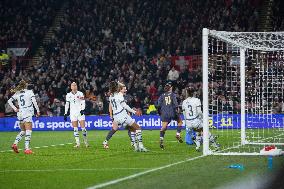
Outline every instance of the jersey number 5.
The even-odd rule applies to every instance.
[[[20,95],[21,106],[24,106],[25,104],[25,100],[23,99],[24,95]]]

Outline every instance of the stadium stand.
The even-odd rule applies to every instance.
[[[58,27],[54,31],[51,40],[44,44],[44,52],[39,63],[26,68],[18,68],[16,72],[11,69],[0,69],[1,91],[5,103],[11,95],[9,90],[14,83],[22,78],[29,80],[38,99],[40,108],[43,115],[63,115],[64,97],[72,80],[77,82],[80,89],[85,92],[87,99],[87,114],[104,114],[108,113],[107,92],[107,86],[110,81],[116,79],[127,84],[129,102],[137,108],[143,109],[145,113],[149,105],[154,103],[163,90],[163,86],[172,67],[178,71],[178,78],[175,82],[175,90],[180,101],[183,99],[182,90],[186,87],[195,87],[197,96],[202,97],[201,52],[201,31],[203,27],[219,30],[238,31],[257,31],[258,13],[261,5],[260,0],[234,1],[229,0],[203,1],[172,0],[166,1],[147,1],[132,0],[128,1],[116,0],[87,0],[81,1],[77,0],[61,1],[67,7]],[[12,0],[12,3],[21,3],[21,8],[13,7],[6,9],[1,9],[0,15],[5,27],[1,28],[1,42],[10,40],[23,41],[31,41],[33,47],[37,47],[52,22],[59,1],[22,1]],[[176,63],[182,61],[194,62],[193,67],[184,67]],[[11,1],[5,0],[3,6]],[[5,112],[10,115],[7,107]],[[176,60],[180,57],[185,57],[181,60]],[[11,15],[16,15],[12,20]]]

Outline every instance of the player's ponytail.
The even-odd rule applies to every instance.
[[[118,88],[118,86],[117,82],[113,81],[111,83],[110,81],[109,88],[109,93],[111,94],[115,94],[113,93],[117,92]]]
[[[26,81],[22,80],[21,80],[18,85],[14,88],[13,88],[9,90],[13,93],[26,89],[28,85]]]

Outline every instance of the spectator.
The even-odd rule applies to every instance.
[[[169,72],[167,78],[168,80],[174,83],[176,83],[176,81],[177,81],[179,77],[179,72],[175,69],[174,65]]]

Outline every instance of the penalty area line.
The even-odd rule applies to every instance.
[[[138,173],[125,177],[117,179],[103,183],[92,186],[87,188],[88,189],[93,189],[102,188],[111,185],[116,184],[120,182],[132,179],[140,176],[143,175],[153,172],[157,171],[174,166],[180,164],[191,161],[205,157],[205,155],[201,155],[203,156],[199,156],[192,158],[191,158],[181,161],[174,163],[159,167],[151,169]]]
[[[61,146],[74,144],[72,143],[66,143],[64,144],[63,142],[62,144],[50,145],[48,146],[44,145],[46,146],[32,147],[35,149],[45,148],[52,147]],[[2,150],[4,151],[0,151],[0,153],[11,152],[13,152],[13,150]],[[20,151],[25,150],[23,149],[17,149]]]

